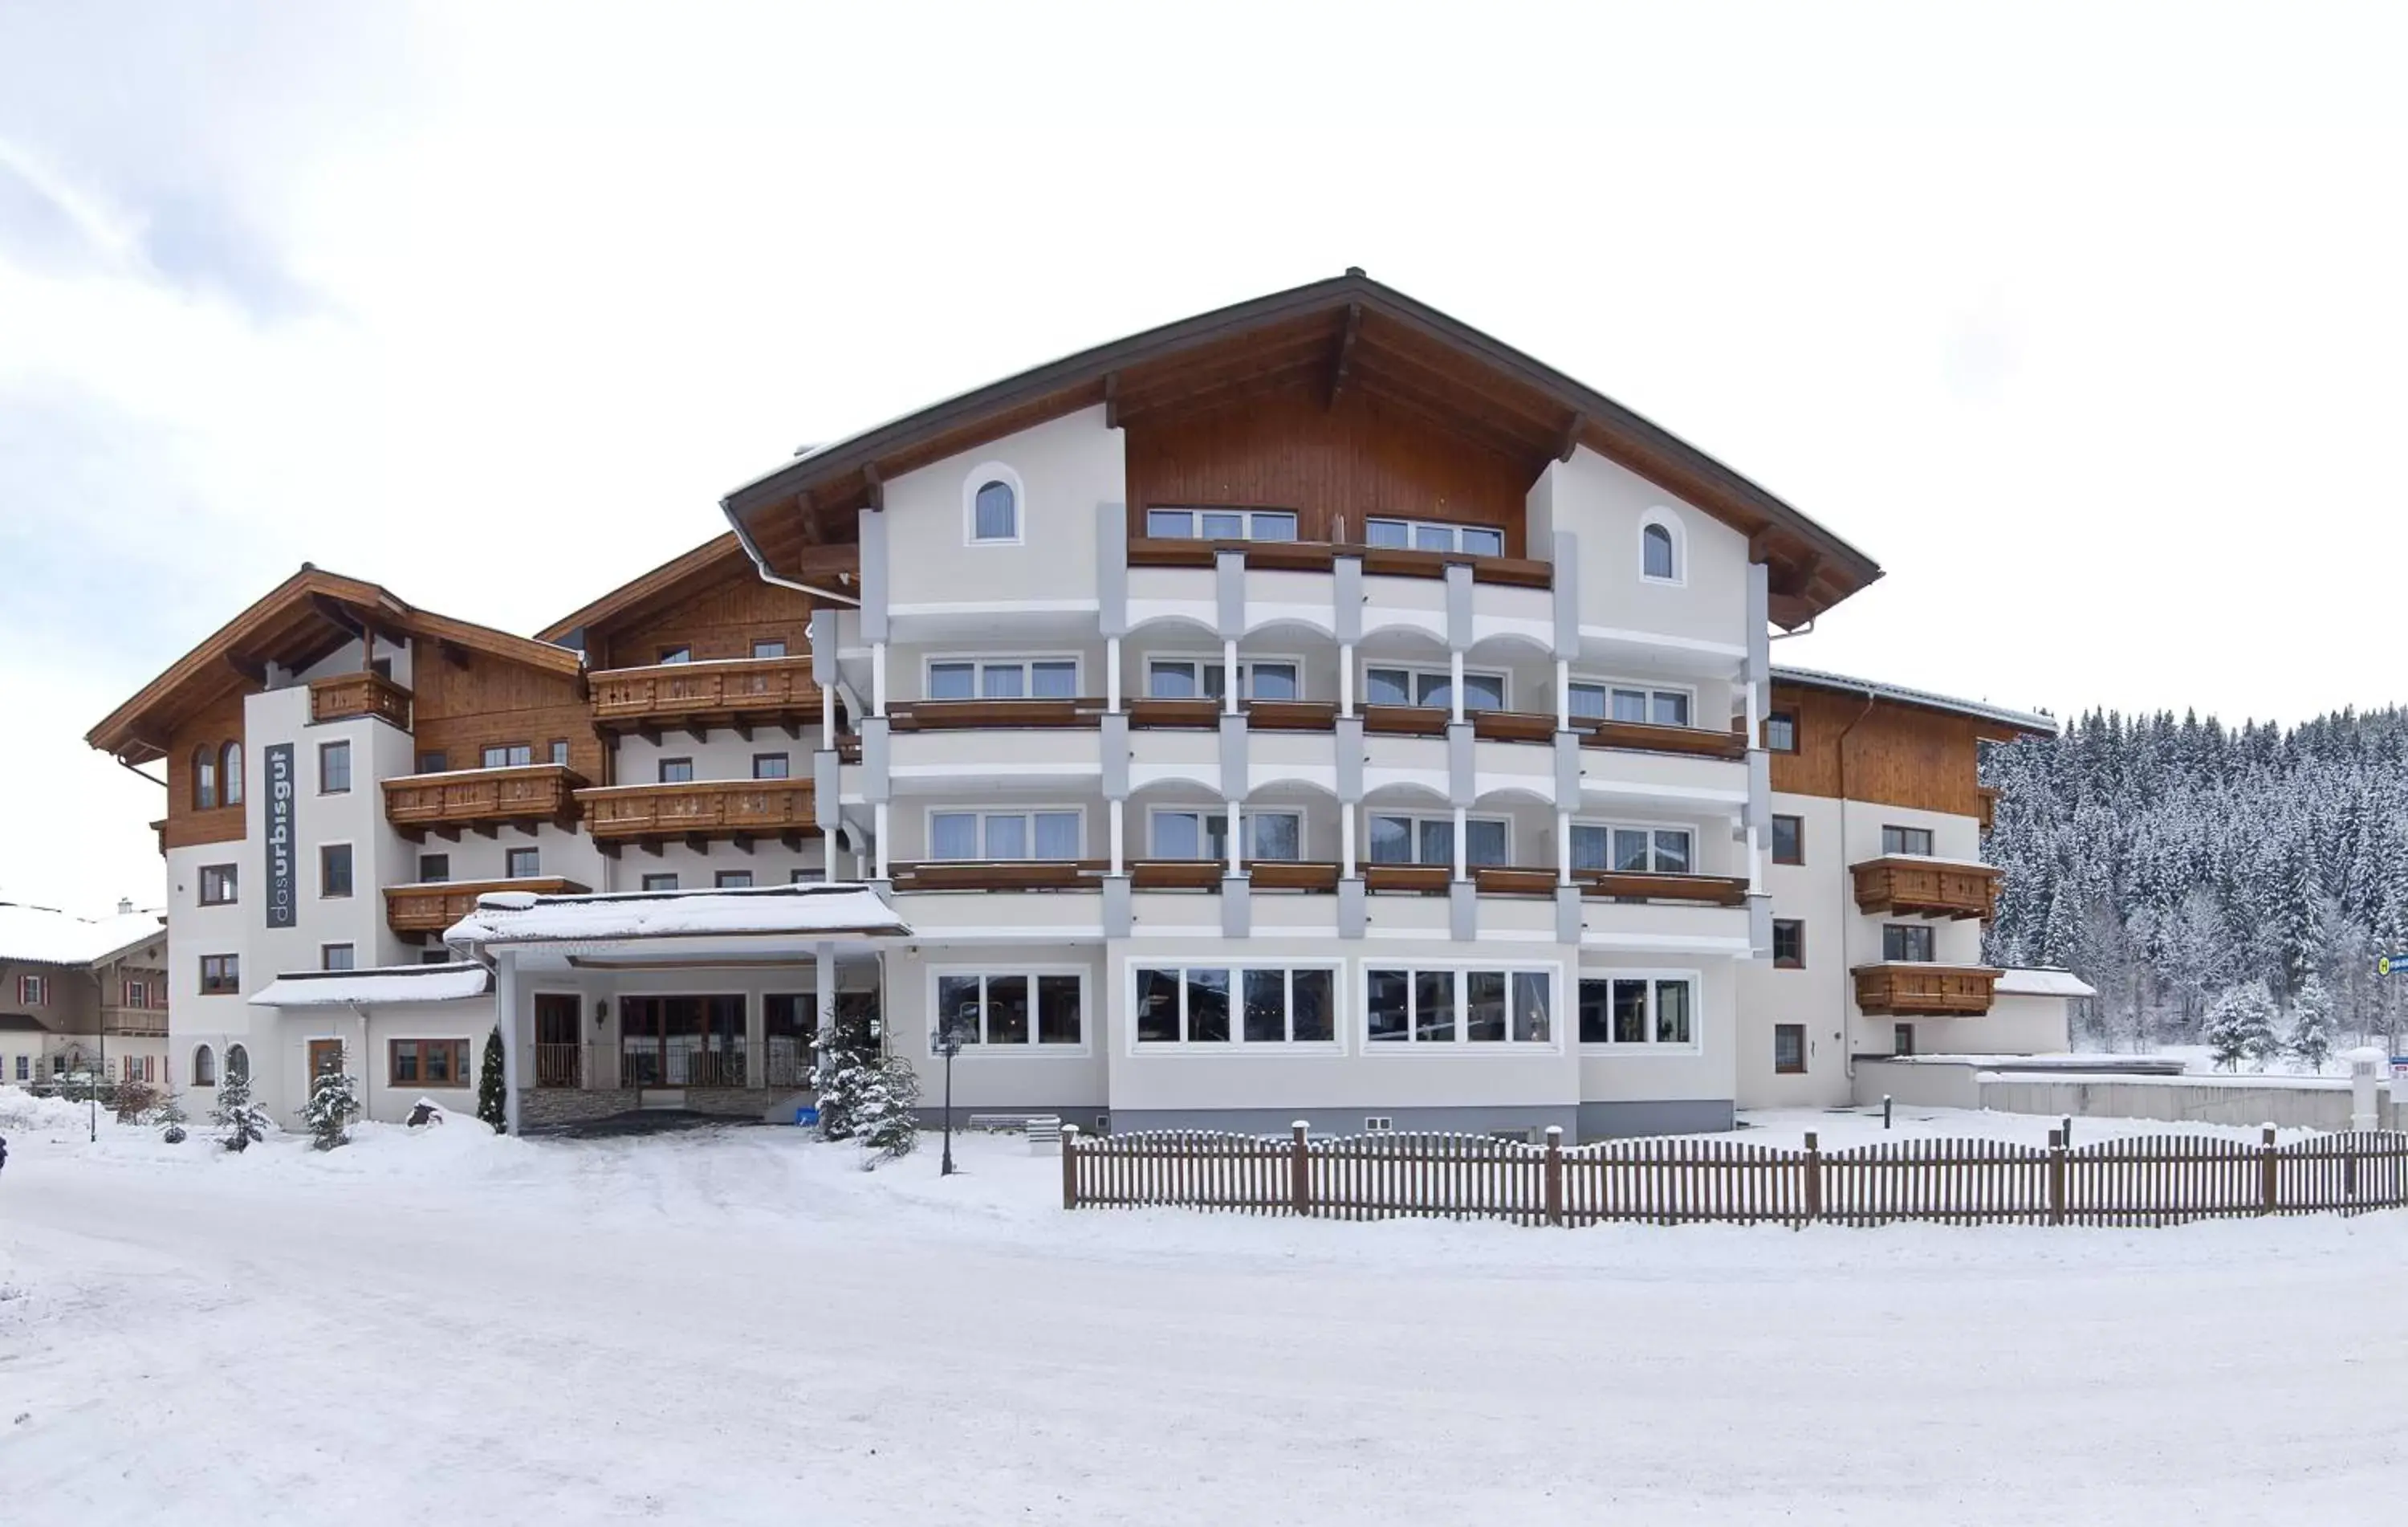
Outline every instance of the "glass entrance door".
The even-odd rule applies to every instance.
[[[745,1059],[746,999],[739,994],[695,997],[625,997],[621,999],[621,1082],[626,1088],[740,1088],[747,1085]]]

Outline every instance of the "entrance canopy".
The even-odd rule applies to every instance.
[[[446,944],[465,958],[491,962],[509,953],[520,967],[568,965],[594,968],[637,968],[663,964],[730,964],[824,948],[856,950],[872,942],[910,937],[911,930],[872,886],[857,883],[829,883],[752,888],[580,895],[490,892],[480,896],[476,910],[447,931]]]
[[[377,1005],[456,1001],[482,996],[492,989],[492,972],[474,963],[457,962],[445,964],[374,968],[345,971],[306,971],[281,973],[266,987],[249,999],[251,1005],[281,1008]]]

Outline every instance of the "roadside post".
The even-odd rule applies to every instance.
[[[2378,1128],[2378,1081],[2388,1068],[2388,1058],[2382,1049],[2367,1046],[2351,1050],[2345,1058],[2349,1066],[2352,1088],[2352,1131],[2372,1131]]]

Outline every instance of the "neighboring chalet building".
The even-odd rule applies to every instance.
[[[0,1083],[29,1086],[74,1076],[165,1084],[168,1071],[168,953],[166,930],[159,913],[136,913],[129,901],[121,901],[116,916],[85,919],[49,908],[0,902]]]
[[[482,1034],[504,1014],[514,1114],[528,1128],[654,1105],[791,1117],[820,1027],[865,1020],[937,1083],[931,1030],[961,1029],[955,1103],[1115,1126],[1531,1129],[1560,1123],[1579,1136],[1727,1127],[1737,1105],[1848,1101],[1856,1054],[2064,1045],[2063,999],[2003,1000],[1977,948],[1996,874],[1979,862],[1978,745],[2052,726],[2039,717],[1770,665],[1771,627],[1798,628],[1880,575],[1871,560],[1745,478],[1573,380],[1354,272],[1108,344],[802,455],[728,497],[724,535],[525,639],[416,611],[379,587],[305,568],[116,712],[90,740],[128,763],[166,762],[176,1042],[199,1071],[241,1057],[280,1117],[294,1116],[313,1066],[362,1074],[379,1117],[423,1094],[465,1105]]]

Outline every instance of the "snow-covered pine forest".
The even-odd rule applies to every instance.
[[[2283,732],[2270,723],[2228,729],[2213,718],[2087,714],[2054,741],[2028,740],[1988,750],[1983,778],[2001,789],[1986,856],[2007,872],[1985,951],[1994,964],[2069,966],[2098,988],[2077,1042],[2117,1048],[2204,1043],[2260,1063],[2321,1021],[2334,1049],[2399,1034],[2408,975],[2377,976],[2377,955],[2408,952],[2408,713],[2397,707],[2363,714],[2344,710]],[[2259,1032],[2268,1001],[2275,1011],[2272,1042]]]

